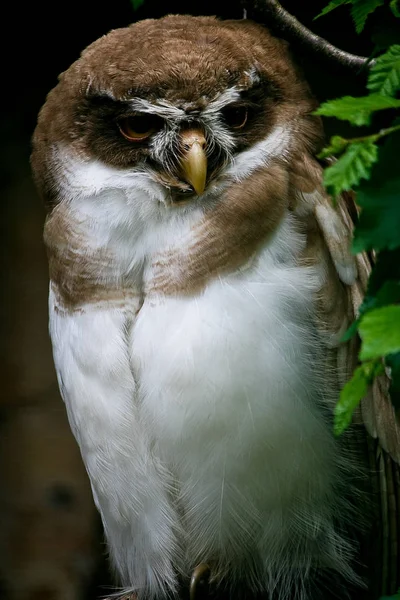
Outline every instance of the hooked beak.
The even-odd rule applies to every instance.
[[[182,152],[182,157],[180,165],[182,173],[182,178],[186,181],[191,184],[197,194],[201,195],[204,191],[206,183],[207,169],[207,157],[205,152],[206,140],[202,131],[198,129],[190,129],[182,132],[180,137]]]

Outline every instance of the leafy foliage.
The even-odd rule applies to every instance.
[[[353,412],[375,378],[384,372],[385,366],[391,377],[390,395],[394,406],[400,409],[400,164],[400,100],[397,96],[400,89],[400,45],[396,42],[388,47],[386,42],[377,46],[385,50],[370,68],[367,86],[369,94],[358,98],[349,96],[328,101],[321,105],[316,114],[348,121],[353,126],[371,126],[377,112],[381,110],[389,125],[385,128],[364,136],[347,139],[337,135],[332,137],[329,144],[320,154],[320,159],[332,155],[337,157],[336,162],[325,169],[324,183],[330,193],[336,195],[351,188],[356,190],[360,214],[354,233],[352,248],[354,252],[373,251],[376,261],[369,280],[367,292],[359,311],[359,316],[343,337],[343,341],[347,341],[358,332],[361,338],[360,362],[351,379],[343,388],[335,410],[334,430],[337,435],[341,434],[351,422]],[[343,4],[351,4],[351,12],[358,33],[363,29],[367,18],[377,7],[384,4],[384,0],[332,0],[319,16]],[[396,17],[400,17],[397,3],[391,2],[385,5]]]
[[[314,18],[316,19],[327,14],[336,8],[345,4],[350,4],[352,0],[333,0],[325,7],[324,7],[322,11]]]
[[[399,0],[391,0],[390,5],[391,10],[395,17],[400,18],[400,9]],[[399,595],[399,599],[400,597],[400,589],[398,593]]]
[[[359,33],[364,29],[367,18],[372,13],[380,6],[384,5],[384,0],[333,0],[314,18],[318,18],[327,14],[338,7],[347,4],[351,4],[351,15],[355,25],[357,33]]]
[[[353,186],[357,185],[362,178],[369,179],[370,173],[370,167],[377,159],[378,149],[375,143],[369,141],[365,143],[359,142],[350,145],[342,156],[331,166],[324,170],[324,183],[329,192],[336,196],[343,190],[350,190]]]
[[[360,97],[347,96],[323,103],[314,113],[322,116],[335,117],[342,120],[346,120],[357,126],[370,125],[372,114],[377,111],[392,108],[400,108],[400,100],[378,93]]]
[[[370,181],[361,185],[358,190],[357,201],[362,210],[355,232],[353,243],[354,252],[373,249],[377,250],[394,249],[400,246],[400,173],[399,168],[400,146],[400,131],[396,131],[379,150],[379,160],[372,172]]]
[[[384,0],[352,0],[353,7],[352,5],[351,13],[356,29],[357,33],[361,33],[365,26],[366,21],[369,15],[375,11],[378,7],[384,4]]]
[[[388,51],[377,59],[375,64],[370,73],[367,86],[369,90],[387,96],[395,96],[396,92],[400,89],[400,45],[392,45]]]
[[[362,345],[360,355],[361,361],[378,358],[384,355],[400,352],[400,305],[390,305],[384,307],[375,309],[366,313],[361,320],[359,327],[360,335],[362,339]]]
[[[370,362],[361,364],[355,371],[352,378],[343,388],[338,402],[335,407],[334,414],[334,432],[336,436],[342,434],[351,422],[353,413],[361,399],[366,395],[369,386],[372,382],[375,376],[382,372],[383,368],[382,363]]]

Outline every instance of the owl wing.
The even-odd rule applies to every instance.
[[[374,258],[363,252],[354,257],[350,251],[351,239],[357,212],[354,193],[343,193],[335,208],[322,186],[322,169],[315,159],[304,155],[296,161],[292,173],[292,211],[306,235],[307,242],[303,255],[303,263],[315,266],[324,273],[325,285],[315,300],[317,311],[317,326],[326,344],[326,378],[336,377],[338,391],[349,380],[358,362],[360,339],[356,335],[345,343],[341,343],[342,335],[357,316],[365,293]],[[399,586],[400,571],[399,558],[400,554],[398,528],[400,509],[400,425],[389,397],[390,376],[386,373],[376,379],[354,415],[354,426],[347,437],[352,448],[363,456],[368,467],[369,479],[367,485],[374,498],[372,509],[368,509],[369,520],[366,563],[371,566],[372,574],[369,589],[372,598],[395,593]]]
[[[175,586],[175,578],[172,559],[175,546],[176,515],[170,500],[167,475],[159,468],[157,461],[150,449],[151,441],[139,414],[137,398],[137,385],[132,366],[130,340],[137,305],[109,306],[86,305],[69,313],[61,308],[51,286],[49,299],[50,327],[54,358],[61,393],[66,405],[71,428],[77,440],[89,476],[96,505],[101,515],[113,565],[117,568],[123,586],[131,586],[133,581],[138,588],[144,587],[148,580],[147,557],[151,556],[157,566],[157,577],[152,585],[156,594],[161,593],[166,585]]]

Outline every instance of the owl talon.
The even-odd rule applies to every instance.
[[[200,587],[202,593],[209,580],[210,574],[210,567],[205,563],[200,563],[194,570],[191,577],[190,584],[190,600],[196,600],[198,593]]]

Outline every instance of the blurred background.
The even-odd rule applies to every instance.
[[[243,10],[238,0],[147,1],[135,12],[129,0],[115,0],[106,3],[87,0],[71,0],[49,3],[38,0],[34,2],[9,2],[3,8],[1,81],[2,89],[0,168],[1,201],[0,340],[1,356],[0,433],[0,598],[7,600],[65,600],[92,599],[107,594],[113,580],[107,568],[106,551],[98,518],[92,502],[90,489],[77,446],[70,432],[63,405],[58,392],[47,329],[47,264],[42,239],[44,210],[32,183],[29,164],[30,141],[38,112],[48,92],[57,82],[57,75],[68,67],[87,45],[110,30],[143,18],[158,17],[169,13],[214,14],[222,18],[242,18]],[[326,17],[312,22],[326,2],[314,0],[303,2],[288,0],[282,4],[304,23],[339,47],[360,54],[369,54],[372,48],[369,28],[361,37],[356,35],[346,6]],[[344,94],[362,94],[362,78],[331,74],[315,60],[296,54],[319,100]]]

